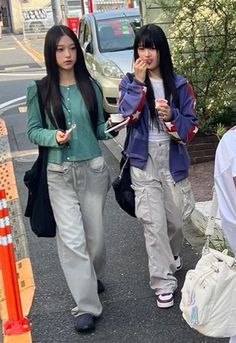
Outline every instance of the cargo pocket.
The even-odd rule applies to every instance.
[[[143,224],[147,223],[151,223],[151,219],[150,210],[148,204],[148,195],[144,188],[133,186],[135,185],[131,185],[135,192],[135,212],[136,216]]]
[[[179,182],[179,185],[181,189],[182,197],[182,210],[183,220],[186,220],[191,214],[195,207],[195,201],[191,186],[190,182],[189,182],[188,178],[185,179]]]
[[[148,180],[148,176],[145,171],[135,167],[131,167],[130,171],[131,173],[131,178],[132,182],[131,187],[134,189],[135,193],[135,212],[136,216],[143,224],[147,223],[151,223],[152,221],[150,210],[149,201],[150,201],[148,192],[146,191]]]

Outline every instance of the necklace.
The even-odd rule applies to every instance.
[[[66,87],[75,85],[76,83],[74,80],[73,82],[61,83],[60,82],[60,86],[62,86]]]

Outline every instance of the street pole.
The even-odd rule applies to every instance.
[[[25,21],[23,15],[23,13],[22,0],[21,1],[20,3],[21,7],[21,18],[23,26],[22,24],[23,38],[23,39],[26,43],[27,41],[25,31]],[[1,26],[1,22],[0,24]]]
[[[84,0],[81,0],[81,7],[82,15],[86,14],[85,13],[85,9]]]
[[[67,24],[66,20],[67,22],[68,12],[68,4],[67,0],[60,0],[61,9],[62,15],[62,22],[64,25],[68,25]]]
[[[146,8],[147,10],[147,5],[145,0],[143,0],[139,2],[139,7],[141,18],[141,26],[145,24],[147,24],[147,20],[146,19],[147,15],[146,11],[147,13]]]
[[[53,13],[54,24],[57,25],[62,24],[63,19],[62,14],[61,5],[60,0],[51,0],[52,11]]]

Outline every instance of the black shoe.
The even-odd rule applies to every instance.
[[[91,331],[95,329],[95,323],[94,318],[91,314],[87,313],[80,315],[74,318],[75,324],[75,329],[79,332],[87,332]]]
[[[105,291],[105,288],[103,284],[100,280],[97,280],[97,290],[98,294],[99,294]]]
[[[176,266],[176,271],[180,271],[182,269],[183,265],[183,261],[181,257],[179,256],[174,256],[174,258]]]

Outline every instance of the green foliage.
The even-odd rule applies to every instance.
[[[220,140],[226,131],[227,130],[225,126],[220,123],[219,122],[216,126],[216,131],[215,133],[218,139],[219,140]]]
[[[228,251],[228,255],[234,257],[234,255],[225,238],[225,237],[222,238],[217,236],[213,239],[211,238],[209,243],[209,247],[219,251],[222,252],[225,250],[227,250]]]
[[[193,85],[197,100],[197,114],[200,120],[200,130],[206,133],[211,133],[216,131],[217,124],[221,124],[227,127],[231,126],[236,123],[236,15],[236,0],[180,0],[174,1],[174,8],[170,6],[170,0],[160,0],[155,2],[162,8],[166,16],[170,18],[172,22],[168,28],[168,38],[171,44],[171,48],[174,65],[177,72],[186,76],[190,83]]]

